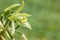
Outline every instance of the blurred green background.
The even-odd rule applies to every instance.
[[[25,2],[25,6],[23,10],[22,11],[22,12],[26,12],[32,15],[29,19],[29,23],[30,22],[32,26],[32,30],[31,31],[27,29],[25,30],[23,27],[22,30],[23,28],[22,32],[24,32],[28,39],[29,40],[60,40],[60,0],[24,0]],[[1,12],[10,5],[18,3],[21,3],[22,0],[0,0],[0,12]],[[19,32],[21,30],[19,27]]]

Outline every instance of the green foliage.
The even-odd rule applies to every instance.
[[[22,27],[25,27],[31,30],[31,26],[30,23],[28,22],[28,17],[32,16],[29,14],[28,13],[21,13],[22,10],[24,8],[24,1],[22,1],[22,4],[20,5],[20,4],[14,4],[5,9],[5,10],[3,10],[3,12],[0,14],[0,33],[1,35],[0,35],[3,40],[21,40],[20,37],[23,37],[24,40],[27,40],[27,39],[24,33],[17,31],[17,29],[22,26]],[[15,38],[18,36],[18,39]],[[13,12],[12,10],[14,10]],[[16,35],[19,34],[19,35]],[[16,33],[18,33],[16,34]],[[20,30],[21,31],[21,30]],[[20,36],[19,36],[20,35]]]
[[[18,27],[16,28],[19,33],[20,32],[23,32],[26,36],[28,39],[29,40],[60,40],[60,0],[23,0],[25,1],[25,5],[24,10],[21,11],[22,14],[22,12],[26,13],[26,12],[31,14],[32,16],[29,20],[29,22],[32,26],[32,31],[31,31],[26,28],[22,26],[21,27],[21,23],[19,28]],[[7,7],[13,4],[15,4],[21,3],[21,0],[0,0],[0,14],[1,14],[5,8],[9,8]],[[18,40],[18,37],[15,35],[18,35],[18,33],[15,33],[14,37],[16,37],[16,40]],[[16,8],[20,7],[18,6],[15,8],[14,9],[14,10],[12,9],[13,12],[17,11],[15,10]],[[9,10],[8,12],[5,13],[8,14]],[[20,5],[22,4],[18,4]],[[16,24],[17,24],[17,23],[16,22]],[[19,23],[18,22],[18,24],[19,24]],[[21,30],[22,31],[20,31],[20,30]],[[20,36],[20,35],[19,34],[19,36]],[[7,38],[7,37],[6,36],[6,38]],[[18,29],[17,29],[17,28],[18,28]]]

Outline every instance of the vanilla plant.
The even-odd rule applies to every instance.
[[[18,29],[20,26],[21,24],[24,28],[25,27],[31,30],[31,26],[29,22],[28,21],[28,17],[32,16],[31,15],[27,13],[21,13],[21,12],[24,7],[24,2],[23,0],[21,5],[19,4],[14,4],[8,7],[4,10],[2,11],[4,12],[0,13],[0,34],[1,40],[6,40],[6,36],[4,35],[7,35],[8,39],[11,40],[16,40],[16,38],[14,36],[15,33],[19,33],[24,39],[24,40],[28,40],[27,39],[24,33],[19,32],[15,29]],[[13,10],[14,10],[14,11],[13,12]]]

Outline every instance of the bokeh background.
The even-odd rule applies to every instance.
[[[24,30],[19,29],[21,28],[17,29],[20,31],[21,30],[24,34],[25,32],[26,37],[27,35],[28,40],[60,40],[60,0],[24,0],[25,2],[25,6],[23,10],[22,11],[22,12],[26,12],[32,15],[29,19],[30,24],[31,22],[32,30],[30,30],[22,28]],[[22,0],[0,0],[0,11],[1,13],[4,9],[13,4],[20,3],[21,3]]]

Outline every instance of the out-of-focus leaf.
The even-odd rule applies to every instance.
[[[6,30],[5,32],[8,38],[10,38],[10,36],[8,32]]]
[[[0,27],[4,28],[2,27],[4,27],[1,21],[0,22]]]
[[[0,22],[0,32],[1,34],[4,30],[3,29],[4,27],[1,21]]]
[[[13,20],[11,24],[12,26],[12,34],[11,32],[12,36],[15,32],[15,24]]]
[[[3,11],[5,12],[14,8],[18,6],[20,6],[20,4],[14,4],[10,6]]]
[[[10,15],[15,16],[21,16],[30,17],[31,15],[27,13],[14,13]]]
[[[17,13],[21,12],[24,7],[24,3],[25,4],[23,0],[21,6],[17,9],[16,13]]]
[[[26,35],[22,33],[22,36],[24,40],[27,40],[26,36],[24,36]]]
[[[30,17],[31,15],[27,13],[22,13],[19,15],[23,16]]]
[[[24,23],[23,23],[25,27],[30,28],[28,29],[32,30],[31,27],[30,23],[28,22]]]

